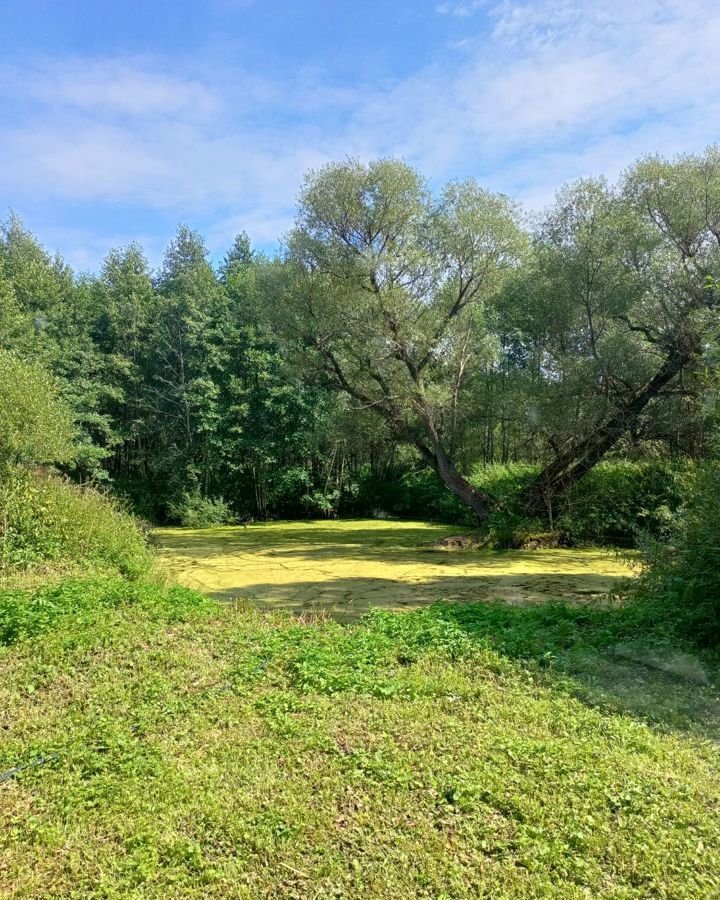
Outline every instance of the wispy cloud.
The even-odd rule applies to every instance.
[[[442,15],[452,15],[466,17],[471,15],[486,4],[486,0],[455,0],[455,2],[442,2],[435,7],[436,12]]]
[[[29,99],[52,106],[81,110],[105,117],[128,115],[136,117],[189,115],[199,117],[217,114],[221,107],[217,94],[201,81],[154,69],[150,61],[138,59],[71,59],[58,64],[50,61],[25,71],[22,80],[16,82],[20,93]]]
[[[717,138],[720,115],[720,10],[704,0],[609,0],[594,5],[581,0],[506,1],[490,5],[468,2],[442,3],[436,11],[461,16],[476,12],[450,59],[442,56],[402,79],[384,84],[335,82],[320,68],[272,78],[236,67],[180,66],[162,58],[45,59],[17,71],[0,68],[0,190],[19,211],[36,199],[143,206],[180,219],[206,222],[214,250],[228,244],[234,231],[244,226],[256,240],[268,244],[291,224],[294,199],[304,171],[335,157],[401,155],[436,180],[475,173],[491,187],[513,193],[532,205],[544,204],[563,180],[603,170],[612,176],[643,151],[670,153],[696,149]]]
[[[588,173],[589,161],[612,176],[641,152],[671,153],[699,148],[720,136],[716,125],[720,112],[720,57],[714,49],[720,40],[720,10],[701,0],[638,0],[632,5],[614,0],[592,5],[580,0],[546,0],[542,2],[504,2],[489,9],[490,35],[473,43],[461,69],[452,73],[439,69],[422,71],[371,103],[372,115],[363,121],[381,120],[384,146],[394,146],[435,174],[466,170],[490,177],[494,184],[538,202],[548,200],[561,180]],[[516,178],[519,171],[533,172],[532,180]],[[564,166],[547,166],[546,161],[561,159]]]

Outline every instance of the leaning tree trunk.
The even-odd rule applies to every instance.
[[[443,441],[434,421],[429,404],[424,399],[418,406],[425,428],[426,436],[431,438],[430,443],[412,432],[398,414],[390,418],[390,423],[397,436],[413,444],[420,453],[433,468],[449,491],[474,512],[477,524],[482,525],[489,517],[493,509],[493,503],[487,495],[473,487],[459,472],[445,448]]]
[[[597,425],[589,436],[571,441],[567,447],[559,451],[521,496],[522,505],[529,513],[544,516],[552,513],[554,502],[571,488],[599,462],[636,421],[649,402],[659,395],[663,389],[700,351],[699,340],[690,338],[681,347],[669,351],[661,367],[651,379],[624,401],[609,418]]]
[[[454,465],[450,460],[440,444],[435,445],[433,466],[438,475],[448,489],[465,505],[471,508],[475,515],[477,524],[482,524],[487,520],[492,510],[492,506],[488,497],[476,489],[459,473]]]

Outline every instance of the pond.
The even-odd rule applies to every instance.
[[[425,605],[439,599],[469,601],[496,598],[515,603],[537,602],[555,598],[581,602],[621,588],[636,572],[627,557],[601,549],[550,549],[509,551],[436,549],[435,543],[462,530],[457,527],[416,522],[379,520],[276,522],[202,529],[160,528],[153,532],[161,564],[174,580],[221,600],[249,600],[259,607],[301,613],[323,613],[342,620],[353,619],[372,607],[399,610]]]

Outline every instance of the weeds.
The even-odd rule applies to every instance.
[[[264,616],[242,607],[216,605],[189,591],[108,578],[74,582],[34,596],[10,597],[16,613],[11,647],[0,648],[0,770],[20,769],[0,786],[0,873],[6,896],[67,897],[519,897],[712,898],[720,892],[718,751],[717,678],[708,663],[708,684],[698,684],[611,652],[630,622],[614,610],[439,604],[410,614],[375,613],[352,626]]]
[[[74,485],[52,474],[16,469],[0,478],[0,575],[49,565],[61,568],[79,564],[86,568],[93,565],[110,569],[135,579],[147,572],[152,565],[152,556],[147,547],[145,538],[135,519],[114,500],[92,488]]]

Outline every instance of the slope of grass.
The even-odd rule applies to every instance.
[[[82,611],[55,594],[56,615],[39,634],[25,600],[25,638],[17,628],[0,651],[0,772],[24,766],[0,782],[0,895],[14,898],[505,897],[711,898],[720,895],[720,797],[716,683],[711,668],[700,685],[607,651],[625,628],[612,611],[437,605],[408,614],[377,613],[353,626],[267,617],[235,605],[216,606],[193,592],[105,580],[68,586],[74,597],[87,592]]]
[[[0,472],[0,579],[6,582],[29,573],[35,573],[42,577],[59,573],[93,569],[117,572],[131,579],[142,577],[152,568],[153,558],[138,522],[112,497],[89,486],[75,485],[53,474],[16,468]]]

